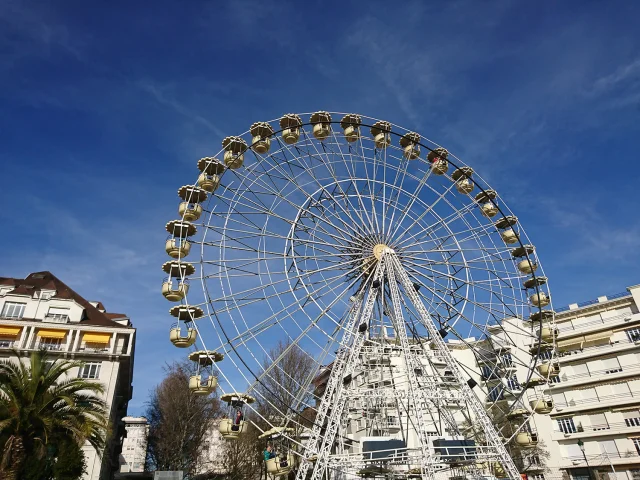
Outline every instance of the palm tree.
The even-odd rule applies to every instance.
[[[98,452],[102,452],[106,442],[107,416],[106,403],[96,395],[104,393],[104,388],[101,384],[68,375],[72,369],[82,366],[82,362],[70,361],[47,361],[46,351],[39,351],[31,354],[29,363],[9,360],[0,361],[0,449],[0,478],[14,480],[18,478],[29,449],[33,449],[41,459],[52,439],[62,437],[72,439],[80,444],[87,440]]]

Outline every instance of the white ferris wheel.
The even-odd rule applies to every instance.
[[[197,182],[180,188],[179,218],[169,222],[163,295],[175,304],[169,311],[177,320],[170,332],[173,345],[195,349],[189,356],[198,366],[189,386],[195,393],[208,395],[217,388],[230,413],[220,424],[220,433],[231,441],[246,433],[251,421],[275,452],[265,463],[268,473],[306,478],[443,478],[491,475],[519,480],[521,474],[515,456],[536,445],[535,414],[550,413],[553,403],[542,391],[558,371],[554,348],[556,335],[547,284],[533,246],[515,216],[476,172],[443,148],[420,135],[384,121],[358,115],[323,112],[287,115],[272,121],[255,123],[243,135],[224,138],[219,154],[199,160]],[[307,356],[311,365],[301,376],[286,361],[293,352]],[[270,387],[286,384],[286,398],[272,394]],[[271,357],[279,340],[278,358]]]

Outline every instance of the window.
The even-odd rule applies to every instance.
[[[598,414],[593,414],[589,415],[589,420],[593,430],[596,431],[604,430],[608,430],[610,427],[606,418],[602,412]]]
[[[598,442],[601,452],[611,456],[618,456],[618,450],[616,444],[614,440],[606,440]],[[640,448],[636,444],[636,449]],[[635,445],[635,440],[634,443]]]
[[[548,360],[552,358],[553,354],[553,350],[547,350],[545,351],[541,351],[538,356],[537,356],[539,360]]]
[[[486,380],[499,378],[495,371],[495,368],[490,367],[492,366],[483,365],[481,368],[481,376],[482,380]]]
[[[583,459],[582,452],[580,448],[577,444],[569,444],[560,446],[561,452],[563,449],[565,453],[564,456],[569,459]]]
[[[640,426],[640,411],[636,410],[631,410],[633,411],[628,411],[623,413],[623,414],[625,421],[625,425],[628,427],[636,427]]]
[[[78,373],[78,378],[95,379],[99,378],[100,369],[101,365],[101,362],[88,362],[83,365],[80,369]]]
[[[54,307],[50,307],[47,314],[46,313],[45,319],[47,322],[58,323],[68,323],[69,319],[69,308]]]
[[[617,373],[622,371],[619,361],[617,358],[611,358],[603,360],[604,370],[605,370],[604,374],[610,374]]]
[[[535,473],[537,474],[527,474],[528,479],[531,480],[545,480],[544,474],[540,473]]]
[[[502,355],[501,354],[500,358],[502,365],[507,366],[505,367],[510,367],[514,365],[512,357],[510,353],[506,353]]]
[[[576,433],[577,429],[576,428],[572,417],[570,417],[566,418],[558,419],[557,422],[559,431],[560,431],[566,434]]]
[[[503,399],[503,395],[504,387],[501,385],[497,385],[490,390],[488,394],[488,399],[492,401],[495,401]]]
[[[509,378],[508,377],[507,384],[508,388],[513,391],[515,390],[519,390],[522,388],[521,387],[516,376],[514,375]]]
[[[12,348],[14,340],[13,338],[0,338],[0,348]]]
[[[629,475],[630,473],[631,480],[640,480],[640,470],[636,469],[632,470],[629,470]]]
[[[560,377],[556,375],[554,376],[549,377],[549,382],[552,383],[560,383],[561,381]]]
[[[530,455],[527,460],[528,460],[528,463],[532,466],[541,466],[540,456],[539,458],[539,456],[534,454],[535,455]]]
[[[640,438],[633,438],[632,440],[638,454],[640,454]]]
[[[632,328],[625,330],[625,332],[629,340],[629,341],[634,342],[640,340],[640,327],[634,327],[636,328]]]
[[[10,302],[6,301],[4,305],[1,316],[7,318],[14,318],[19,319],[23,317],[24,311],[27,303]]]

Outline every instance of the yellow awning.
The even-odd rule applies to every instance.
[[[0,335],[9,336],[17,336],[21,331],[22,327],[6,326],[0,326]]]
[[[37,332],[37,336],[43,338],[61,339],[65,337],[67,331],[63,330],[40,330]]]
[[[557,341],[557,347],[558,351],[562,351],[571,350],[572,348],[579,347],[584,341],[584,336],[580,336],[569,339]]]
[[[108,333],[84,333],[83,338],[83,342],[89,343],[108,344],[112,335]]]

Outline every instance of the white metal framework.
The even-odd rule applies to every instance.
[[[516,218],[474,171],[435,143],[390,123],[358,115],[315,112],[255,123],[245,135],[225,138],[219,155],[200,159],[198,182],[180,188],[179,218],[168,223],[167,253],[173,258],[162,267],[169,276],[163,285],[164,297],[177,304],[170,311],[179,321],[171,330],[171,341],[180,348],[198,343],[204,352],[214,352],[222,392],[246,392],[256,397],[256,404],[239,403],[254,410],[255,424],[263,430],[275,428],[287,451],[269,463],[270,472],[295,473],[298,479],[369,477],[426,478],[492,474],[518,480],[520,475],[511,453],[534,445],[537,441],[531,413],[549,413],[554,406],[539,390],[558,369],[554,351],[556,332],[546,281],[534,250]],[[314,366],[300,374],[285,361],[294,353],[310,356]],[[188,280],[201,282],[202,291],[190,290]],[[272,354],[279,339],[286,342],[275,359]],[[283,392],[273,392],[273,385],[287,386]]]

